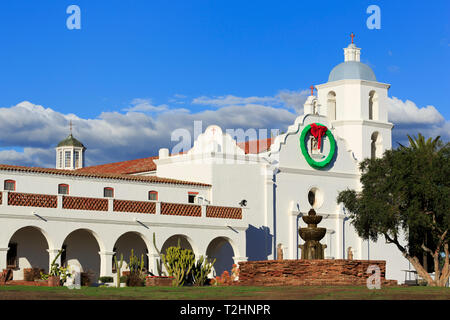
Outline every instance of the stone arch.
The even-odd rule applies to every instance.
[[[144,260],[144,266],[146,271],[149,268],[148,253],[150,253],[150,244],[144,235],[138,232],[134,231],[130,231],[124,233],[119,236],[114,244],[113,250],[119,261],[121,254],[123,254],[123,263],[122,271],[128,271],[128,265],[130,258],[131,253],[131,249],[133,249],[134,255],[140,258],[143,254]],[[111,258],[113,259],[112,264],[114,268],[114,256]]]
[[[330,91],[327,96],[327,116],[330,122],[331,121],[336,120],[336,94],[334,91]]]
[[[382,145],[383,147],[382,141],[382,137],[380,133],[376,131],[372,133],[371,138],[371,159],[374,159],[382,156]]]
[[[47,233],[39,227],[33,226],[25,226],[18,229],[10,236],[8,244],[7,261],[7,267],[13,269],[13,280],[24,280],[24,269],[32,268],[43,269],[43,272],[48,273],[49,267],[49,253],[48,251],[51,247]]]
[[[181,234],[177,234],[170,237],[166,240],[161,248],[160,252],[164,254],[169,247],[178,245],[178,240],[180,240],[180,245],[182,249],[188,249],[192,250],[197,256],[197,249],[194,245],[192,239],[185,235]]]
[[[376,91],[375,90],[371,90],[369,94],[369,120],[378,120],[379,118],[379,112],[378,95]]]
[[[104,251],[104,245],[97,233],[89,229],[81,228],[71,231],[65,238],[63,242],[63,247],[65,250],[61,258],[61,264],[67,266],[78,266],[81,271],[89,275],[91,282],[96,282],[100,274],[101,261],[99,253],[100,252]]]
[[[220,276],[224,271],[228,271],[231,274],[232,265],[234,264],[234,257],[239,256],[239,254],[231,239],[221,236],[212,240],[209,244],[206,251],[206,255],[209,261],[216,259],[214,266],[213,272],[213,276]]]

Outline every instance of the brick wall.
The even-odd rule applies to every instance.
[[[381,285],[395,285],[398,281],[385,279],[386,262],[379,260],[347,260],[337,259],[335,260],[327,259],[325,260],[277,260],[257,261],[239,262],[239,284],[244,285],[281,286],[290,285],[294,286],[309,285],[366,285],[367,278],[371,275],[366,273],[367,268],[371,265],[378,265],[381,272]]]

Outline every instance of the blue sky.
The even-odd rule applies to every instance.
[[[13,107],[24,101],[44,109],[28,108],[30,114],[42,112],[29,123],[19,116],[17,124],[6,120],[8,129],[22,131],[20,138],[9,134],[0,135],[0,161],[20,164],[53,165],[49,150],[68,133],[63,128],[72,113],[77,135],[88,141],[93,132],[81,132],[84,127],[107,119],[110,127],[130,120],[129,126],[148,125],[155,129],[157,122],[170,117],[161,112],[177,110],[190,116],[200,113],[212,121],[221,107],[230,105],[198,102],[201,97],[215,98],[222,97],[280,97],[280,91],[299,97],[310,85],[326,82],[331,68],[344,60],[342,48],[348,45],[350,32],[356,33],[355,42],[362,50],[361,61],[372,67],[379,81],[392,84],[388,95],[397,98],[400,104],[410,101],[419,109],[418,118],[425,107],[433,106],[429,120],[419,124],[416,120],[402,124],[405,130],[434,126],[429,134],[437,133],[448,137],[450,110],[448,95],[450,91],[450,2],[446,1],[232,1],[82,1],[24,1],[0,2],[0,38],[2,42],[0,53],[0,108],[8,114],[17,112]],[[153,148],[139,149],[132,154],[113,151],[131,141],[115,136],[118,142],[101,151],[104,140],[91,142],[92,164],[106,161],[112,157],[116,160],[151,155],[170,140],[170,135],[149,135],[147,140],[153,144]],[[68,30],[66,26],[66,8],[73,3],[81,8],[81,30]],[[368,30],[366,8],[373,3],[381,8],[381,30]],[[284,100],[268,99],[261,105],[294,113],[296,108]],[[125,114],[136,106],[150,118],[134,122]],[[35,121],[48,118],[50,113],[58,130],[32,131],[34,126],[51,127],[49,123]],[[290,116],[283,113],[277,124],[288,125]],[[37,150],[48,156],[39,157]],[[272,125],[260,122],[253,125]],[[243,100],[236,105],[245,105]],[[25,157],[26,150],[32,153]]]

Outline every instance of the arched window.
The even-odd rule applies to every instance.
[[[58,194],[67,195],[69,194],[69,185],[67,184],[59,184],[58,187]]]
[[[371,159],[374,159],[382,156],[382,139],[381,134],[378,133],[380,132],[374,132],[371,137]]]
[[[330,91],[328,94],[327,99],[327,116],[330,121],[335,120],[336,120],[336,94],[334,91]]]
[[[369,120],[378,120],[379,109],[378,104],[378,94],[375,92],[377,91],[372,90],[369,94]]]
[[[148,198],[149,200],[153,201],[157,201],[158,199],[158,192],[153,190],[151,191],[149,191]]]
[[[104,190],[104,197],[110,197],[110,198],[114,197],[114,189],[111,187],[105,187]]]
[[[5,180],[4,183],[4,190],[7,191],[15,191],[16,189],[16,182],[13,180]]]

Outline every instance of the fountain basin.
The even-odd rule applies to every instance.
[[[313,240],[318,241],[319,241],[325,236],[326,232],[326,228],[299,228],[299,234],[301,238],[305,241]]]

